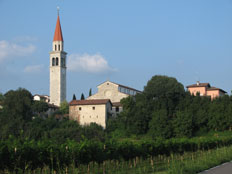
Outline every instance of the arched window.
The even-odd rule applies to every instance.
[[[56,58],[56,66],[60,65],[59,64],[59,60],[57,56]]]
[[[55,66],[55,58],[53,56],[52,61],[52,66]]]
[[[55,45],[55,52],[57,49],[57,45]]]
[[[58,46],[60,52],[60,43]]]

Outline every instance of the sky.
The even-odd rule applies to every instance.
[[[68,53],[67,58],[67,101],[71,101],[73,93],[79,98],[83,92],[87,97],[90,87],[94,93],[98,91],[96,86],[107,80],[138,89],[142,91],[148,80],[155,75],[165,75],[174,77],[185,86],[193,84],[197,81],[208,82],[213,86],[220,88],[231,94],[232,86],[231,76],[232,72],[232,0],[226,0],[131,0],[48,0],[33,1],[29,0],[0,0],[0,92],[4,93],[10,90],[14,90],[20,87],[28,89],[33,94],[49,94],[49,53],[52,49],[52,44],[57,17],[57,5],[60,9],[60,19],[64,41],[64,50]]]

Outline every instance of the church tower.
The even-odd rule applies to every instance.
[[[54,37],[52,46],[52,50],[50,53],[50,103],[59,106],[65,99],[66,101],[66,57],[67,53],[65,52],[64,51],[64,43],[62,33],[59,16],[59,10],[57,20]]]

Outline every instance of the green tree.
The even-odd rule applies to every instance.
[[[152,111],[152,110],[167,109],[169,113],[173,113],[181,98],[183,98],[185,94],[184,86],[175,79],[176,78],[158,75],[157,75],[152,77],[144,88],[144,93],[147,99],[149,104],[148,109]]]
[[[73,99],[71,100],[76,100],[76,97],[74,93],[73,95]]]
[[[0,101],[1,103],[4,99],[4,96],[1,92],[0,94]]]
[[[20,88],[17,90],[11,90],[4,94],[4,97],[2,105],[3,105],[3,108],[0,113],[0,138],[3,139],[7,139],[9,135],[13,135],[17,137],[21,136],[21,131],[22,133],[26,126],[27,128],[27,123],[32,120],[33,111],[32,108],[32,104],[33,102],[31,93],[25,89]]]
[[[82,92],[81,96],[81,100],[85,100],[84,94]]]
[[[32,105],[32,108],[35,113],[42,113],[48,111],[48,103],[47,103],[43,101],[34,101]]]
[[[67,101],[66,100],[62,102],[60,106],[59,110],[61,114],[68,114],[69,112],[69,105]]]
[[[149,128],[150,128],[148,133],[154,138],[170,138],[172,135],[172,131],[171,122],[170,118],[168,114],[168,111],[164,109],[156,111],[152,114],[152,119],[149,123]]]
[[[232,105],[231,98],[228,96],[224,96],[213,100],[210,105],[209,110],[209,116],[208,125],[209,129],[216,131],[223,131],[231,129],[232,125],[232,108],[231,110]]]
[[[123,119],[124,121],[125,127],[128,133],[133,134],[144,134],[148,131],[149,127],[149,122],[151,118],[151,117],[147,109],[147,104],[145,96],[142,94],[138,94],[134,97],[131,97],[133,96],[121,100],[121,102],[123,106],[123,111],[120,115],[120,118],[125,118]]]
[[[32,107],[33,99],[32,95],[29,91],[25,89],[20,88],[17,90],[11,90],[9,91],[4,95],[3,110],[7,113],[8,117],[15,118],[19,118],[19,117],[25,120],[31,120],[32,116]]]
[[[90,88],[89,92],[89,96],[92,96],[92,88]]]
[[[172,123],[174,134],[177,137],[192,137],[193,133],[193,117],[191,113],[187,110],[183,111],[177,111]]]

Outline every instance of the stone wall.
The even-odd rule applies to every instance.
[[[120,102],[121,99],[130,96],[127,94],[125,94],[118,91],[119,86],[118,85],[108,81],[98,86],[98,92],[95,94],[87,98],[87,100],[96,99],[110,99],[112,103],[116,102]]]

